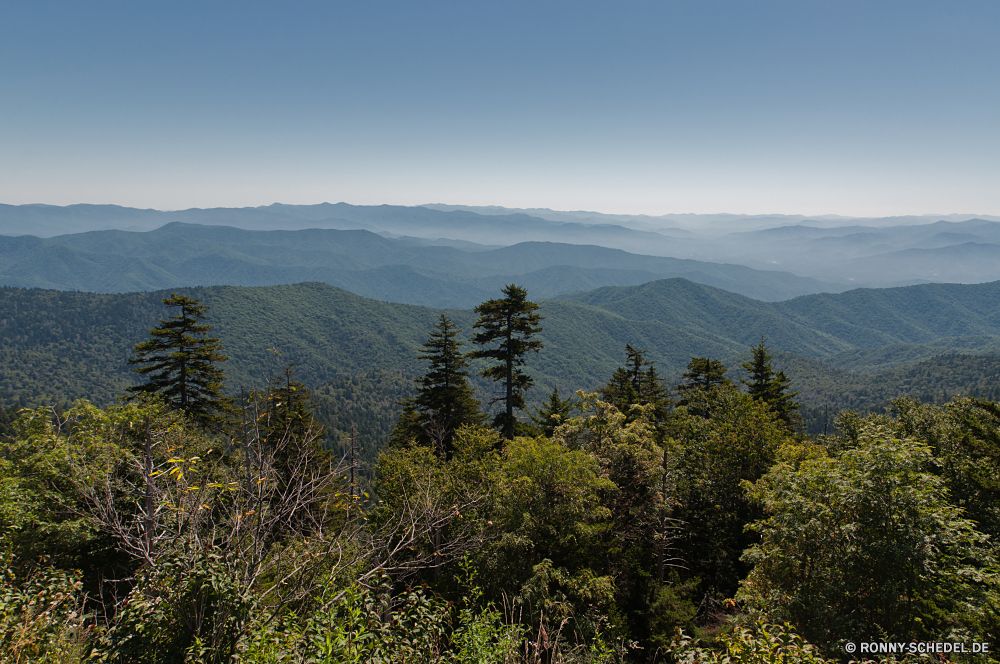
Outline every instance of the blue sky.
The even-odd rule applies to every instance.
[[[943,2],[815,1],[462,2],[47,2],[4,2],[0,14],[0,203],[108,203],[164,209],[315,202],[496,205],[654,214],[687,212],[780,213],[874,215],[1000,212],[1000,1]]]

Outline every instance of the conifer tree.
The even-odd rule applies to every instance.
[[[631,405],[639,402],[638,393],[632,382],[629,371],[624,367],[618,367],[604,386],[598,389],[601,399],[615,406],[620,412],[628,414]]]
[[[687,367],[688,371],[683,374],[685,381],[678,386],[678,390],[683,392],[695,389],[705,389],[716,386],[731,384],[730,380],[725,377],[726,367],[721,361],[707,357],[701,358],[693,357]]]
[[[740,382],[748,388],[747,393],[755,399],[763,400],[783,423],[787,430],[793,431],[802,419],[796,412],[802,405],[794,399],[799,392],[787,392],[790,381],[782,371],[774,372],[771,362],[773,356],[767,352],[764,335],[758,345],[752,349],[753,357],[751,362],[743,362],[742,366],[749,373],[750,381],[741,378]]]
[[[598,391],[603,399],[631,418],[630,407],[635,404],[652,405],[654,409],[650,419],[654,422],[662,422],[668,417],[671,404],[668,391],[663,384],[663,379],[655,368],[655,362],[646,359],[646,351],[636,349],[626,343],[626,367],[619,367],[605,386]]]
[[[410,442],[433,446],[439,454],[448,459],[452,457],[454,433],[464,425],[482,423],[479,401],[473,397],[473,390],[468,384],[468,362],[459,349],[463,342],[456,340],[460,331],[451,320],[442,314],[437,325],[423,346],[426,352],[418,357],[431,362],[427,373],[416,379],[418,395],[404,402],[405,409],[392,434],[391,443],[397,446],[404,446]]]
[[[298,441],[319,439],[325,432],[325,427],[318,422],[312,412],[315,406],[311,404],[311,393],[304,384],[294,379],[294,363],[290,363],[282,372],[280,376],[272,378],[266,398],[266,406],[263,414],[262,433],[270,443],[286,438]]]
[[[558,386],[554,386],[547,401],[543,403],[542,407],[536,410],[535,414],[531,415],[531,419],[545,437],[551,437],[556,428],[567,421],[574,407],[572,398],[561,399],[558,390]]]
[[[297,474],[319,471],[328,460],[328,452],[323,450],[321,442],[326,430],[313,415],[314,406],[311,402],[311,393],[303,383],[294,379],[294,364],[290,363],[278,376],[271,378],[267,393],[263,395],[263,406],[257,430],[267,454],[277,473],[277,479],[283,488],[294,485]]]
[[[710,416],[703,397],[706,391],[723,386],[732,385],[731,381],[725,377],[726,367],[721,361],[705,357],[701,358],[693,357],[687,366],[688,371],[683,374],[684,381],[676,387],[682,398],[678,401],[678,406],[693,407],[705,417]]]
[[[221,345],[218,339],[205,336],[212,326],[199,322],[205,320],[205,312],[209,307],[187,296],[173,294],[162,302],[168,306],[179,309],[179,314],[160,321],[160,326],[149,331],[152,338],[135,346],[136,357],[129,360],[129,364],[140,365],[132,370],[149,379],[145,384],[128,388],[134,394],[159,393],[167,404],[186,413],[194,420],[204,425],[217,424],[228,420],[227,414],[232,411],[232,399],[221,394],[224,374],[217,364],[226,361],[227,357],[221,354]]]
[[[531,338],[542,330],[538,323],[543,319],[536,311],[540,308],[536,303],[528,301],[526,289],[512,284],[503,289],[504,298],[489,300],[477,306],[475,310],[479,317],[473,328],[483,330],[474,336],[472,341],[482,348],[469,354],[471,358],[494,360],[496,364],[482,371],[481,375],[501,383],[504,388],[504,395],[495,399],[493,403],[502,401],[506,409],[494,418],[494,426],[502,431],[502,435],[509,440],[514,439],[516,423],[514,409],[525,409],[524,392],[535,383],[522,369],[528,351],[539,352],[543,345],[541,341]]]

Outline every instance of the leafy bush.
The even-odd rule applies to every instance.
[[[755,623],[748,626],[737,626],[731,633],[720,636],[716,648],[705,648],[698,645],[688,636],[678,629],[674,638],[666,652],[669,660],[676,664],[837,664],[838,660],[823,658],[817,648],[802,638],[789,623],[775,624]],[[853,661],[849,664],[892,664],[901,661],[892,656],[878,661],[869,660]],[[904,657],[903,661],[912,661]]]
[[[0,588],[0,659],[7,664],[59,664],[79,661],[87,654],[89,631],[83,609],[82,583],[75,575],[56,569],[40,567],[25,577],[18,577],[13,568],[13,555],[0,553],[0,567],[4,576]]]

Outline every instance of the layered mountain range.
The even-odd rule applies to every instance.
[[[1000,279],[1000,222],[960,215],[855,220],[831,217],[708,215],[667,215],[660,217],[448,206],[356,206],[340,203],[305,206],[275,205],[257,208],[194,209],[170,212],[107,206],[0,206],[0,284],[112,292],[186,285],[271,285],[317,279],[370,297],[431,306],[470,307],[505,282],[519,281],[540,298],[605,286],[634,285],[675,275],[770,302],[816,292],[838,292],[859,286],[881,287],[936,282],[978,283]]]
[[[174,222],[152,231],[98,231],[44,238],[29,236],[0,236],[0,285],[106,292],[122,292],[205,285],[265,286],[318,280],[372,298],[427,306],[469,308],[493,296],[506,284],[515,282],[527,288],[533,297],[543,298],[610,285],[635,285],[667,277],[681,277],[768,301],[827,290],[840,290],[844,287],[782,272],[684,259],[639,255],[600,246],[532,241],[501,247],[409,238],[390,238],[365,230],[250,231],[224,226],[196,225]]]

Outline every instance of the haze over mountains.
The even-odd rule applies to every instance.
[[[528,364],[539,385],[567,390],[597,387],[621,362],[625,343],[647,350],[674,383],[692,355],[722,358],[734,369],[763,334],[802,396],[812,431],[822,430],[830,410],[880,408],[902,393],[935,400],[963,392],[1000,399],[1000,224],[997,219],[958,215],[858,220],[832,216],[664,215],[660,217],[450,206],[352,206],[344,203],[166,212],[109,206],[0,206],[0,285],[56,290],[7,290],[0,321],[6,399],[27,403],[46,398],[110,398],[134,379],[125,364],[133,346],[164,312],[158,300],[169,291],[191,292],[213,307],[211,317],[233,360],[226,371],[241,384],[251,384],[269,362],[267,348],[281,348],[283,360],[295,360],[310,387],[372,393],[367,417],[387,432],[419,366],[419,347],[442,309],[468,332],[474,317],[470,309],[515,282],[543,303],[546,351]],[[333,419],[358,400],[319,404]],[[124,295],[58,293],[75,290]]]
[[[5,238],[0,277],[7,284],[114,291],[193,284],[259,285],[318,279],[373,297],[440,306],[468,306],[505,279],[544,269],[555,272],[523,278],[542,298],[603,285],[632,285],[667,276],[681,276],[769,301],[815,292],[836,292],[859,286],[881,287],[933,282],[978,283],[1000,279],[1000,218],[951,215],[860,220],[833,216],[809,218],[798,215],[680,215],[646,216],[451,206],[356,206],[340,203],[301,206],[277,204],[258,208],[193,209],[169,212],[99,205],[51,206],[0,206],[0,235],[48,237],[53,243],[13,244]],[[189,272],[206,231],[192,226],[228,226],[246,231],[363,230],[400,243],[384,243],[385,259],[346,262],[351,251],[336,251],[336,245],[352,246],[347,235],[326,235],[310,258],[301,255],[303,240],[251,234],[219,236],[220,250],[214,274]],[[583,249],[570,260],[565,245],[587,245],[630,252],[634,257],[604,255],[594,262]],[[496,254],[476,257],[476,253],[510,247],[510,256],[529,251],[536,261],[532,269],[518,267]],[[84,237],[78,233],[113,229],[142,234],[175,222],[182,222],[140,241],[129,235]],[[682,259],[701,263],[660,263],[640,256]],[[181,241],[176,251],[155,247],[156,242]],[[547,253],[534,243],[558,243]],[[457,295],[442,300],[441,292],[451,288]],[[280,247],[281,251],[270,255],[260,247]],[[761,272],[736,271],[735,266],[749,267]],[[29,261],[24,251],[42,252]],[[447,246],[451,253],[432,253]]]
[[[634,285],[668,277],[681,277],[765,300],[777,300],[840,287],[787,273],[689,260],[637,255],[599,246],[532,242],[494,249],[480,245],[440,246],[425,240],[387,238],[365,230],[248,231],[224,226],[205,226],[174,222],[150,232],[98,231],[48,238],[0,236],[0,285],[106,292],[122,292],[205,285],[265,286],[318,280],[375,299],[440,307],[471,308],[492,297],[505,285],[516,281],[538,299],[610,285]]]

